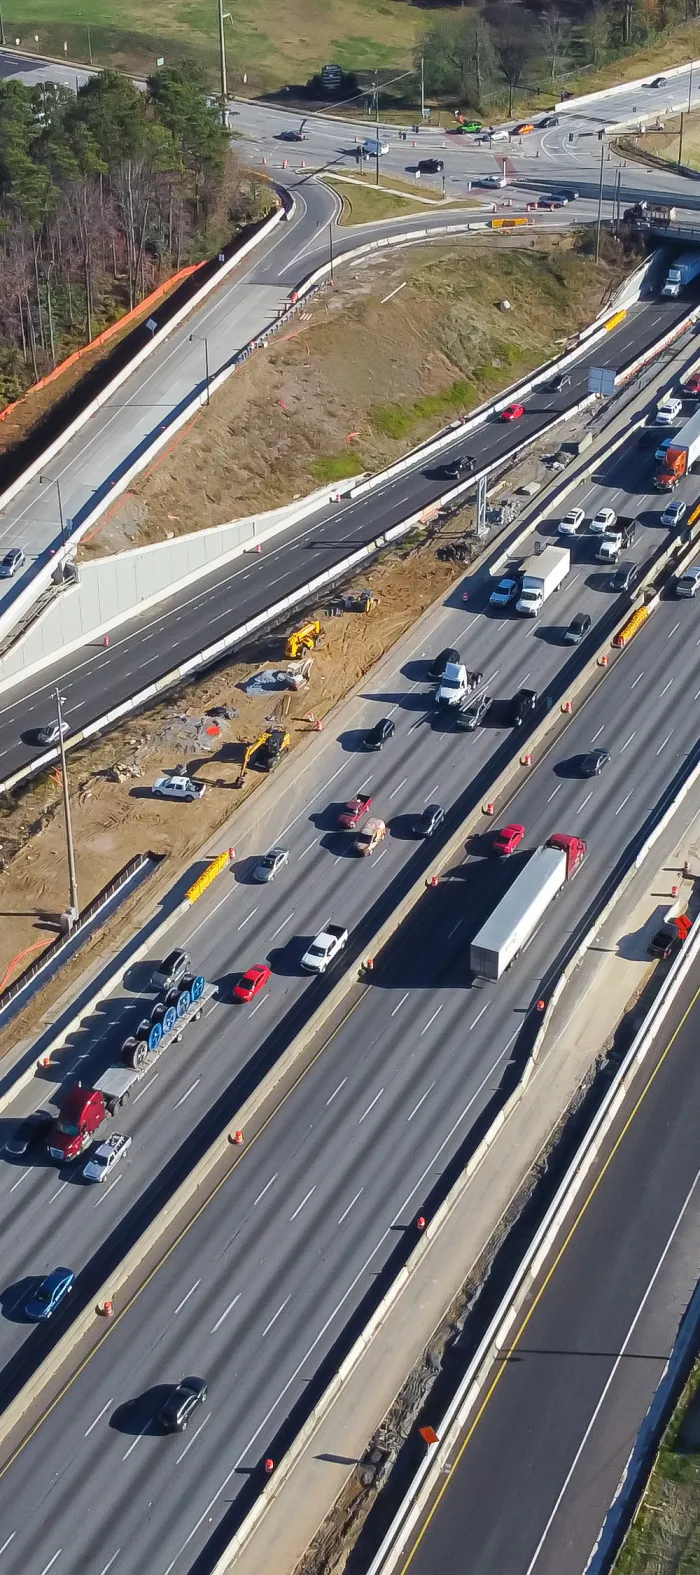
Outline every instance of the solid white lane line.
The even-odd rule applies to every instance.
[[[104,1192],[101,1191],[95,1202],[94,1207],[100,1206],[100,1205],[107,1197],[122,1178],[124,1172],[120,1172],[109,1186]]]
[[[22,1183],[30,1173],[31,1166],[22,1173],[17,1181],[13,1185],[10,1189],[10,1193],[13,1193]]]
[[[673,676],[667,682],[663,689],[660,692],[659,698],[662,698],[670,687],[673,682]]]
[[[16,1535],[16,1531],[10,1534],[10,1535],[2,1545],[0,1548],[0,1557],[7,1548]]]
[[[237,927],[237,931],[241,931],[258,910],[257,906],[247,914],[242,921]]]
[[[84,1437],[88,1436],[113,1403],[113,1397],[111,1397],[98,1414],[85,1432]]]
[[[201,1282],[201,1276],[193,1285],[175,1309],[172,1317],[176,1316],[199,1286]]]
[[[638,674],[638,675],[632,683],[631,688],[632,689],[639,683],[644,675],[643,671]]]
[[[621,748],[619,752],[620,754],[624,752],[627,747],[634,737],[636,732],[635,729],[629,736]]]
[[[314,1184],[307,1193],[290,1217],[290,1222],[292,1222],[302,1210],[306,1203],[316,1190],[316,1184]]]
[[[157,1071],[149,1080],[140,1093],[136,1095],[131,1104],[135,1105],[140,1099],[148,1091],[159,1075]]]
[[[472,1023],[469,1030],[471,1032],[477,1025],[487,1010],[491,1003],[488,1000],[482,1009]]]
[[[338,1225],[342,1224],[362,1194],[363,1189],[361,1187],[338,1220]]]
[[[435,1086],[435,1081],[433,1081],[426,1090],[407,1118],[407,1123],[411,1121],[422,1105],[427,1098],[429,1094]]]
[[[632,795],[632,789],[623,800],[616,810],[615,815],[619,814],[629,800]]]
[[[226,1318],[237,1303],[240,1298],[242,1293],[237,1293],[220,1316],[211,1330],[209,1334],[214,1334],[221,1326]]]
[[[292,918],[295,910],[291,910],[290,912],[273,933],[270,940],[274,940],[281,932],[281,931]]]
[[[389,796],[389,800],[393,799],[401,790],[406,784],[408,778],[404,778],[397,786],[392,792]]]
[[[592,789],[586,797],[578,807],[575,813],[578,814],[584,809],[586,805],[589,801],[592,796]]]
[[[261,1338],[265,1338],[267,1334],[286,1307],[291,1298],[291,1293],[281,1305],[268,1324],[262,1332]]]
[[[181,1097],[172,1108],[176,1111],[182,1105],[198,1085],[201,1080],[201,1075],[195,1081]]]
[[[673,733],[673,728],[669,733],[655,752],[657,756],[661,753],[665,746],[668,742]]]
[[[48,1572],[53,1566],[61,1555],[62,1549],[59,1548],[41,1573],[41,1575],[48,1575]]]
[[[394,1008],[391,1013],[391,1018],[400,1010],[402,1006],[408,998],[410,992],[407,990],[401,999]]]
[[[273,1184],[277,1178],[278,1173],[275,1173],[268,1181],[262,1190],[254,1200],[253,1207],[257,1206],[266,1193]]]
[[[300,861],[310,849],[316,845],[320,838],[317,837],[312,840],[298,856]]]
[[[181,1453],[176,1459],[176,1464],[179,1464],[183,1460],[203,1429],[207,1424],[210,1419],[211,1413],[206,1416]]]
[[[384,1092],[384,1087],[382,1087],[359,1119],[358,1124],[361,1124],[374,1107]]]
[[[347,1075],[337,1086],[326,1102],[326,1108],[330,1105],[337,1095],[347,1082]]]
[[[444,1003],[441,1003],[431,1017],[421,1032],[421,1037],[426,1033],[441,1011]]]
[[[547,799],[547,803],[551,802],[552,800],[560,790],[561,786],[561,783],[559,783],[552,792]]]
[[[121,1549],[117,1547],[117,1549],[106,1565],[105,1565],[99,1575],[107,1575],[107,1572],[111,1569],[120,1553]]]
[[[68,1184],[67,1180],[59,1186],[54,1194],[50,1198],[47,1202],[51,1203],[56,1200]]]

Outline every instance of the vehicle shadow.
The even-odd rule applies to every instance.
[[[25,1311],[26,1302],[30,1294],[40,1284],[40,1276],[26,1276],[14,1282],[0,1292],[0,1309],[2,1316],[6,1321],[25,1324],[29,1325],[30,1321],[27,1317]]]
[[[253,881],[253,872],[260,862],[262,854],[247,856],[237,861],[233,867],[232,871],[234,880],[237,884],[265,884]]]
[[[581,753],[558,762],[553,765],[552,771],[555,776],[564,779],[576,779],[585,780],[582,775],[581,769],[581,765],[585,755]]]
[[[301,966],[301,958],[313,941],[314,935],[310,934],[306,936],[295,936],[284,946],[271,948],[267,955],[267,961],[275,975],[285,977],[308,977],[310,981],[315,976],[311,974],[306,975]]]
[[[342,750],[349,753],[354,752],[360,752],[368,755],[375,752],[366,749],[365,744],[365,740],[370,727],[361,729],[355,728],[346,730],[338,735],[338,742]]]
[[[361,832],[363,825],[362,819],[355,830],[332,829],[326,832],[320,840],[320,847],[327,851],[337,858],[356,857],[354,850],[356,837]]]
[[[173,1383],[155,1385],[141,1394],[117,1406],[109,1419],[109,1427],[123,1434],[135,1436],[147,1435],[156,1436],[165,1436],[168,1430],[157,1421],[158,1413],[170,1396],[177,1385]]]
[[[360,698],[407,711],[425,710],[426,703],[430,704],[430,697],[423,692],[417,692],[409,693],[404,691],[396,693],[384,693],[370,692],[363,694]]]
[[[400,840],[410,840],[416,842],[420,840],[416,835],[413,828],[415,816],[407,813],[395,815],[387,824],[387,828],[391,837]]]

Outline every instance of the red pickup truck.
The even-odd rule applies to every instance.
[[[351,830],[356,828],[360,821],[369,813],[373,801],[370,795],[358,794],[346,803],[339,816],[338,822],[339,828]]]

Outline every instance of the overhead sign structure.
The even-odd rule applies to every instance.
[[[588,373],[588,393],[610,398],[615,393],[616,369],[590,367]]]

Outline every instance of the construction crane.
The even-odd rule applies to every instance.
[[[324,636],[320,622],[315,620],[290,633],[286,641],[285,654],[288,659],[296,659],[305,651],[312,651],[316,645],[322,643]]]
[[[247,746],[241,766],[241,770],[236,786],[242,786],[251,762],[255,761],[264,771],[269,772],[273,770],[290,747],[291,740],[289,732],[282,728],[272,727],[267,729],[253,742]]]

